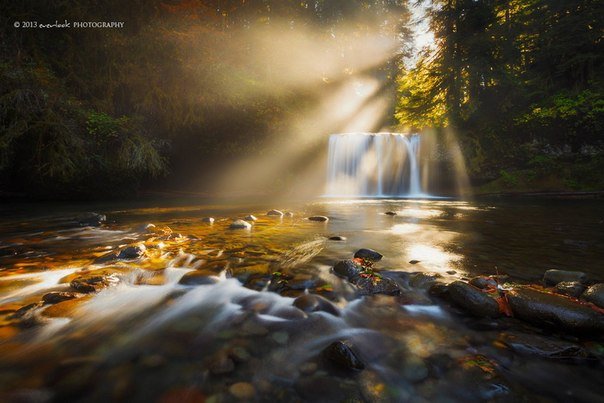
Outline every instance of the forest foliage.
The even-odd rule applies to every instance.
[[[303,113],[336,87],[338,77],[317,77],[318,81],[297,81],[295,76],[330,59],[327,51],[313,54],[314,59],[296,66],[259,38],[270,34],[283,47],[301,45],[347,52],[374,28],[400,42],[392,56],[370,72],[399,92],[386,125],[398,121],[400,128],[455,130],[462,144],[472,178],[478,182],[497,180],[506,187],[537,186],[535,179],[563,171],[569,188],[604,187],[600,173],[604,167],[602,152],[604,118],[602,48],[604,3],[596,0],[138,0],[125,2],[118,0],[62,0],[53,2],[25,1],[1,3],[0,21],[0,189],[36,196],[98,198],[113,194],[128,194],[140,188],[169,182],[175,187],[193,172],[209,172],[248,153],[262,152],[273,137],[288,135],[287,122]],[[93,30],[58,29],[45,31],[13,28],[14,21],[56,21],[125,21],[124,29]],[[425,6],[435,45],[412,52],[410,46],[412,26],[411,7]],[[276,32],[297,32],[306,42],[289,44],[290,36],[279,37]]]

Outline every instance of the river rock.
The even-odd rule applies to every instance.
[[[339,316],[340,314],[339,309],[331,302],[325,298],[318,295],[312,294],[305,294],[300,296],[294,300],[293,305],[299,309],[307,313],[321,311],[329,313],[335,316]]]
[[[244,220],[249,221],[257,221],[257,217],[254,217],[256,216],[249,214],[251,215],[247,215],[244,219]]]
[[[213,275],[209,275],[208,273],[196,271],[191,271],[182,276],[178,284],[185,285],[206,285],[215,284],[219,282],[219,278]]]
[[[409,261],[409,265],[410,264],[414,265],[420,263],[420,261],[415,259],[413,259]]]
[[[325,216],[322,216],[318,215],[316,216],[312,216],[308,217],[308,220],[312,221],[321,222],[325,222],[329,221],[329,218]]]
[[[395,216],[398,214],[394,211],[388,211],[383,214],[391,216]]]
[[[346,237],[342,236],[330,236],[328,239],[332,241],[346,241],[347,239]]]
[[[555,285],[559,283],[564,281],[571,282],[576,282],[585,283],[587,279],[586,273],[575,271],[570,271],[551,269],[545,272],[543,279],[546,284],[551,285]]]
[[[112,275],[107,276],[101,275],[96,275],[94,276],[81,276],[76,278],[70,282],[70,286],[75,290],[80,293],[84,293],[84,294],[97,292],[109,286],[118,282],[119,280],[116,276]]]
[[[229,229],[251,229],[252,225],[246,221],[242,220],[235,220],[230,224]]]
[[[326,360],[337,367],[341,369],[355,371],[360,371],[365,369],[365,365],[353,350],[349,342],[341,341],[335,341],[323,350],[323,355]]]
[[[80,226],[87,226],[98,227],[102,225],[106,222],[106,215],[101,214],[93,212],[89,212],[91,213],[86,213],[79,215],[76,219]]]
[[[561,327],[567,330],[579,332],[595,332],[604,330],[604,315],[600,314],[588,307],[575,302],[565,297],[557,295],[526,288],[518,288],[508,292],[507,297],[514,316],[532,323],[544,326],[550,326]]]
[[[383,256],[383,255],[376,251],[371,249],[362,248],[355,252],[354,257],[355,258],[359,258],[373,262],[377,262],[381,260]]]
[[[427,272],[419,272],[412,274],[409,278],[408,283],[411,287],[423,289],[429,289],[431,285],[439,281],[443,277],[439,273]]]
[[[266,215],[269,216],[276,216],[283,217],[284,213],[283,212],[279,210],[274,209],[269,211],[268,211]]]
[[[359,295],[372,295],[379,294],[390,295],[392,296],[401,294],[401,290],[396,282],[389,278],[373,275],[370,277],[365,277],[359,276],[352,282],[357,286]]]
[[[526,334],[518,332],[512,332],[508,333],[502,333],[499,338],[500,341],[518,354],[536,356],[544,358],[553,359],[588,358],[590,354],[582,347],[573,343],[556,339],[533,334]]]
[[[604,283],[599,283],[591,286],[582,294],[582,298],[587,301],[593,303],[599,307],[604,309]]]
[[[345,260],[337,262],[332,271],[337,275],[341,277],[347,278],[349,280],[355,278],[363,271],[363,267],[358,263],[352,260],[348,259],[349,260]]]
[[[117,257],[119,259],[129,260],[136,259],[140,258],[144,256],[146,252],[146,247],[142,244],[139,245],[129,246],[120,251]]]
[[[209,223],[211,224],[215,222],[215,219],[212,217],[205,217],[200,220],[205,223]]]
[[[46,304],[54,304],[72,299],[78,298],[82,295],[77,293],[71,292],[51,292],[46,294],[42,297],[42,301]]]
[[[483,276],[479,276],[472,278],[469,282],[469,284],[477,288],[482,289],[492,288],[496,288],[498,284],[496,280],[491,277]]]
[[[462,281],[455,281],[448,286],[448,295],[451,301],[473,315],[480,317],[497,317],[501,315],[497,301],[475,287]]]
[[[251,383],[245,382],[239,382],[234,384],[229,387],[229,392],[238,399],[250,401],[255,395],[256,391],[254,387]]]
[[[570,281],[564,281],[559,283],[555,287],[555,291],[560,294],[569,296],[575,298],[577,298],[585,291],[586,287],[579,282],[574,281],[568,282]]]

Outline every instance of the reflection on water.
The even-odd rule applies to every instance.
[[[329,268],[338,260],[350,258],[359,248],[372,248],[385,255],[375,268],[401,272],[427,272],[447,281],[479,274],[505,273],[517,280],[538,280],[547,268],[580,269],[596,278],[604,278],[604,203],[596,201],[477,203],[449,200],[327,200],[282,208],[294,212],[294,217],[266,217],[267,207],[239,206],[147,207],[139,208],[96,206],[109,220],[103,228],[75,227],[72,218],[83,210],[68,206],[55,213],[4,206],[0,240],[0,398],[69,401],[88,400],[171,401],[180,396],[201,396],[211,402],[232,401],[246,391],[243,400],[306,401],[432,401],[447,396],[453,401],[496,400],[526,400],[544,395],[556,400],[572,394],[578,401],[592,401],[604,379],[601,363],[580,365],[516,356],[497,340],[511,327],[520,333],[533,331],[514,322],[475,323],[433,299],[418,281],[404,297],[374,296],[357,299],[348,284],[332,274]],[[320,352],[333,341],[349,339],[367,366],[359,376],[334,371],[325,365]],[[322,295],[333,302],[337,315],[326,311],[304,312],[292,305],[295,298],[309,293]],[[50,301],[48,293],[74,293],[72,280],[97,278],[94,290],[77,289],[78,295]],[[251,213],[259,218],[249,231],[228,230],[231,221]],[[132,245],[145,245],[144,258],[125,260],[116,258],[117,253]],[[331,218],[327,223],[311,222],[304,217],[320,214]],[[209,215],[217,219],[212,226],[200,220]],[[600,341],[592,341],[591,350],[604,349]],[[335,235],[347,238],[341,242],[327,239]]]

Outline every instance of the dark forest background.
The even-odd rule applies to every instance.
[[[412,129],[439,134],[453,131],[459,139],[472,183],[477,191],[528,190],[604,190],[604,88],[603,65],[604,3],[597,0],[442,0],[427,1],[383,0],[171,0],[93,1],[2,1],[0,17],[0,188],[4,195],[61,198],[100,198],[125,196],[152,189],[189,189],[245,155],[262,155],[276,136],[288,136],[288,121],[302,114],[338,86],[338,79],[288,85],[274,79],[285,62],[251,41],[255,34],[282,30],[310,32],[317,44],[337,39],[354,42],[372,29],[400,43],[389,58],[365,72],[381,80],[392,104],[375,128]],[[14,21],[125,21],[124,29],[15,29]],[[412,48],[413,7],[425,7],[435,44],[420,50]]]

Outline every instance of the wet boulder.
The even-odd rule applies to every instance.
[[[88,212],[90,213],[85,213],[78,216],[76,220],[80,226],[87,226],[98,227],[102,225],[106,222],[106,215],[101,214],[93,212]]]
[[[378,294],[391,295],[393,296],[401,294],[401,290],[397,283],[391,279],[380,276],[379,275],[371,274],[366,277],[364,276],[360,276],[353,281],[358,290],[358,295],[371,295]]]
[[[308,220],[318,222],[325,222],[329,221],[329,218],[325,216],[317,215],[316,216],[312,216],[308,217]]]
[[[216,284],[219,280],[218,276],[211,275],[205,272],[196,271],[192,271],[187,273],[180,278],[179,284],[184,285],[205,285]]]
[[[497,301],[477,288],[462,281],[456,281],[448,285],[447,294],[452,302],[474,316],[481,317],[498,317],[501,315]]]
[[[249,221],[257,221],[257,217],[254,217],[256,216],[249,214],[251,215],[247,215],[244,219],[244,220]]]
[[[283,217],[284,213],[283,212],[279,210],[274,209],[269,211],[268,211],[266,215],[269,216],[274,216]]]
[[[546,285],[555,285],[561,282],[576,282],[585,283],[587,279],[586,273],[575,271],[569,271],[554,269],[550,269],[545,272],[543,279]]]
[[[361,371],[365,369],[365,365],[352,348],[352,346],[349,342],[343,341],[335,341],[323,350],[323,356],[326,361],[340,369],[352,371]]]
[[[364,269],[360,264],[352,260],[348,259],[349,260],[345,260],[337,262],[333,269],[334,273],[339,276],[351,280],[357,277]]]
[[[117,276],[113,275],[95,275],[91,276],[81,276],[74,279],[70,282],[70,287],[76,291],[80,293],[87,294],[97,292],[112,285],[116,284],[119,280]]]
[[[376,251],[371,249],[363,248],[355,252],[354,257],[355,258],[360,258],[369,261],[373,262],[377,262],[381,260],[383,256],[383,255]]]
[[[586,287],[579,282],[573,281],[564,281],[559,283],[555,287],[555,291],[560,294],[569,296],[575,298],[577,298],[585,291]]]
[[[604,330],[604,315],[598,313],[589,307],[562,296],[547,293],[527,288],[518,288],[507,292],[507,299],[514,315],[516,317],[537,325],[560,327],[570,331],[581,332],[595,332]]]
[[[491,277],[485,276],[479,276],[472,278],[469,282],[469,284],[477,288],[481,289],[496,288],[498,284],[496,280]]]
[[[415,288],[426,289],[430,288],[430,286],[438,281],[443,277],[439,273],[424,272],[413,273],[409,278],[409,286]]]
[[[129,260],[138,259],[144,256],[146,252],[146,248],[143,244],[137,245],[129,246],[121,250],[117,256],[118,259]]]
[[[325,298],[318,295],[312,294],[305,294],[300,296],[294,300],[293,305],[299,309],[307,313],[321,311],[329,313],[335,316],[340,316],[339,309],[331,302]]]
[[[72,292],[51,292],[46,294],[42,297],[42,301],[46,304],[54,304],[73,299],[78,298],[82,295],[81,294]]]
[[[230,224],[229,229],[251,229],[252,225],[246,221],[242,220],[235,220]]]
[[[599,283],[589,287],[582,295],[582,299],[583,299],[596,305],[601,308],[604,308],[604,283]]]

